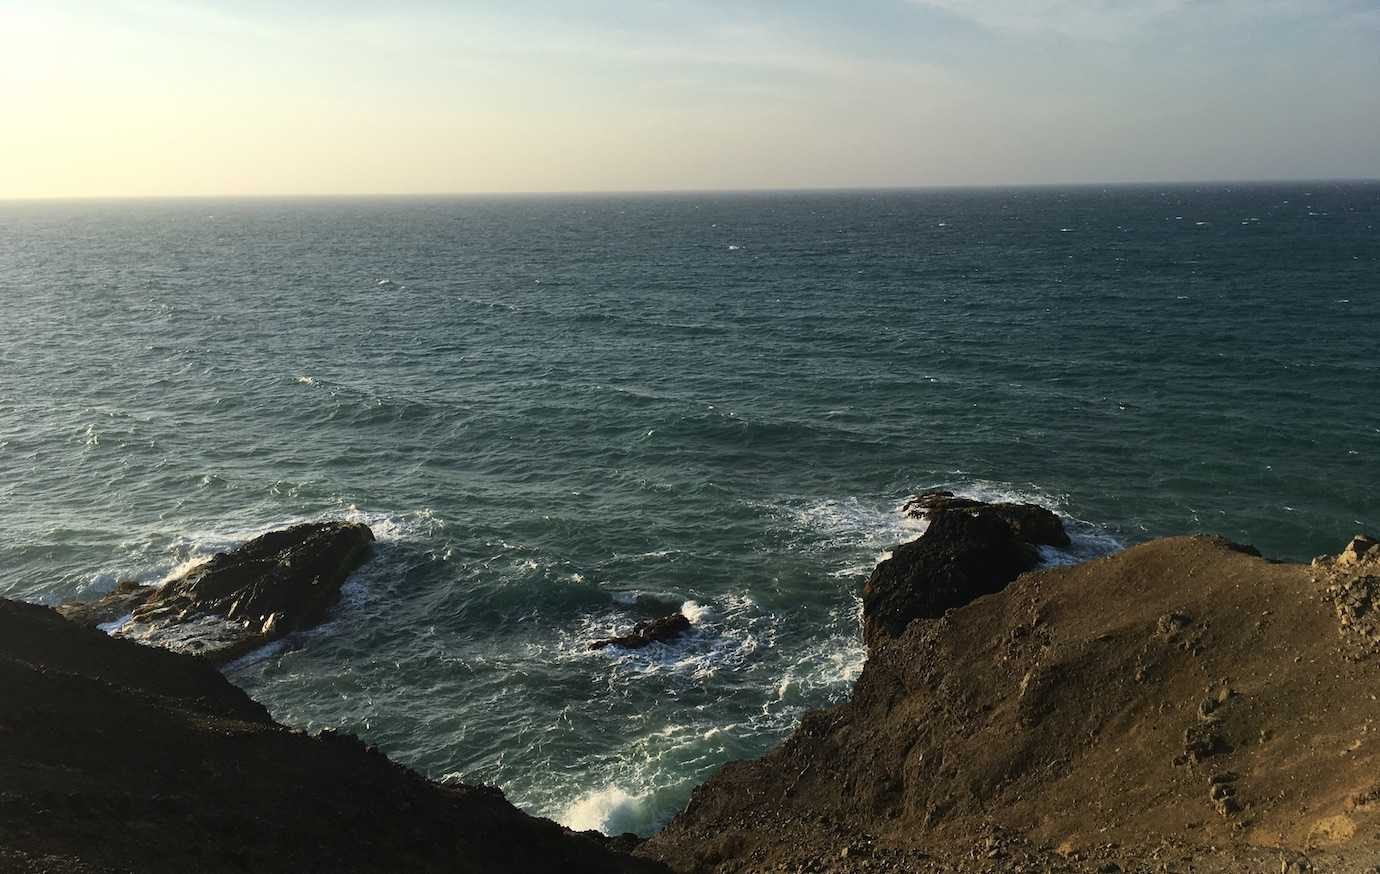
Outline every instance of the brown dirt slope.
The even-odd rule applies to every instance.
[[[1268,562],[1216,538],[1175,538],[1156,541],[1083,565],[1025,573],[1003,590],[876,641],[849,703],[807,717],[792,738],[761,760],[730,764],[696,791],[687,810],[639,851],[685,871],[929,871],[1380,872],[1380,636],[1373,631],[1380,611],[1380,550],[1312,566]]]
[[[47,608],[0,599],[0,871],[45,872],[401,872],[651,872],[663,869],[653,861],[632,859],[600,836],[574,833],[516,810],[494,789],[432,784],[347,735],[313,737],[277,726],[263,709],[202,660],[110,637],[62,618]]]

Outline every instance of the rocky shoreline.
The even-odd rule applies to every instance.
[[[867,663],[847,703],[807,716],[791,738],[759,760],[730,763],[694,793],[686,810],[648,841],[575,832],[516,810],[497,789],[432,783],[345,734],[308,735],[281,726],[213,667],[262,644],[322,621],[350,572],[367,558],[372,535],[365,526],[325,522],[273,532],[151,588],[122,585],[95,602],[46,608],[0,599],[0,871],[604,871],[1231,872],[1380,871],[1380,548],[1365,537],[1310,566],[1265,561],[1248,548],[1206,537],[1161,539],[1078,566],[1040,569],[1040,548],[1069,545],[1059,517],[1031,504],[986,504],[939,492],[914,497],[904,510],[929,520],[926,532],[877,566],[863,590]],[[657,646],[689,629],[684,616],[673,614],[592,646]]]

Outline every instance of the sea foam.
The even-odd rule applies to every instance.
[[[643,827],[645,801],[644,796],[635,796],[616,786],[610,785],[586,794],[568,806],[557,818],[558,822],[576,831],[596,830],[612,836]]]

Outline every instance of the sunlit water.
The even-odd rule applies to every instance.
[[[1043,502],[1071,517],[1079,557],[1161,534],[1218,531],[1281,557],[1306,558],[1380,522],[1380,301],[1380,185],[1319,185],[571,198],[0,203],[0,593],[47,602],[100,593],[124,577],[154,582],[179,564],[291,520],[346,517],[371,523],[381,542],[326,625],[231,666],[228,674],[291,726],[348,728],[425,774],[501,785],[517,804],[576,826],[648,832],[681,806],[693,786],[724,761],[761,754],[786,735],[804,711],[841,699],[862,665],[857,592],[879,554],[919,532],[896,513],[905,495],[928,486]],[[588,650],[590,640],[680,607],[696,622],[685,641],[636,653]]]

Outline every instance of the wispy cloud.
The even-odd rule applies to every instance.
[[[1377,5],[1371,0],[912,0],[919,5],[951,14],[990,30],[1030,34],[1044,33],[1089,40],[1117,40],[1132,36],[1151,28],[1229,27],[1235,24],[1273,19],[1285,21],[1307,19],[1330,20],[1375,18]]]

